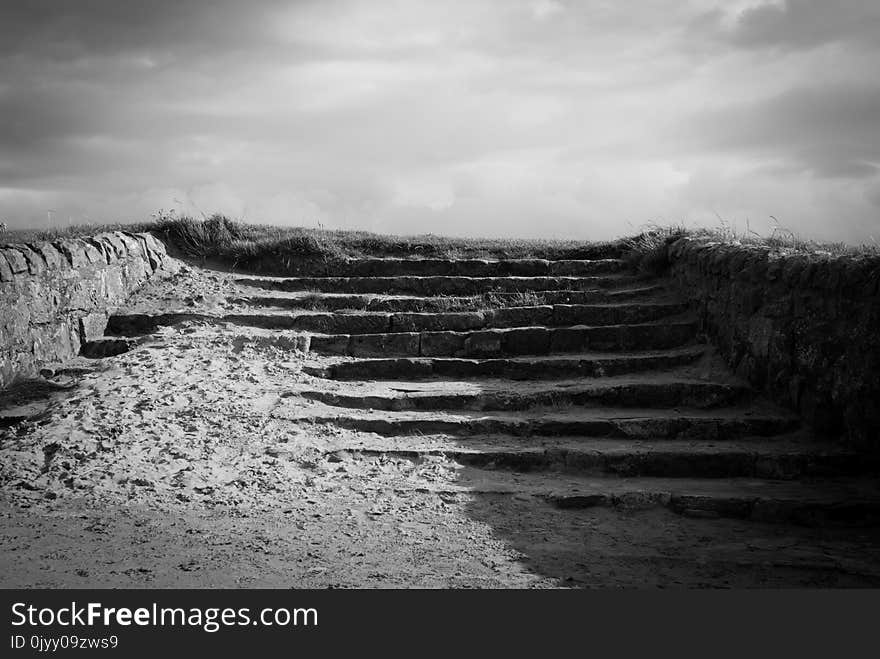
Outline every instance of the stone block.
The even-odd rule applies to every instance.
[[[46,268],[46,264],[41,255],[33,250],[28,245],[20,245],[15,247],[24,257],[30,274],[36,276],[45,272]]]
[[[503,333],[499,331],[487,330],[488,331],[473,332],[466,335],[463,346],[463,351],[465,356],[473,357],[486,356],[498,356],[502,350],[502,340]]]
[[[3,250],[0,250],[0,282],[12,282],[14,278],[14,274],[10,264],[6,258]]]
[[[315,335],[311,337],[310,344],[310,351],[320,354],[324,354],[345,355],[349,354],[349,348],[351,337],[347,334],[336,334],[332,335]]]
[[[377,334],[389,331],[390,321],[390,314],[348,314],[342,317],[336,316],[337,319],[341,318],[345,328],[343,331],[352,334]]]
[[[141,234],[137,234],[144,237],[148,248],[155,252],[162,257],[166,256],[167,252],[164,243],[154,235],[151,233],[143,233]]]
[[[124,259],[128,257],[128,251],[126,243],[122,238],[120,232],[112,232],[107,234],[106,235],[106,241],[112,245],[119,259]]]
[[[140,257],[144,256],[144,253],[142,245],[133,235],[125,232],[118,232],[119,238],[125,246],[125,249],[127,256],[135,256]]]
[[[417,356],[419,352],[419,335],[414,333],[394,333],[390,334],[374,334],[352,335],[349,347],[349,355],[356,357],[381,357],[392,355]]]
[[[103,251],[89,241],[85,240],[79,240],[80,243],[88,261],[90,265],[103,266],[107,264],[107,260]]]
[[[550,336],[550,351],[566,353],[578,352],[585,349],[588,345],[589,337],[587,330],[580,328],[569,327],[571,328],[562,327],[564,328],[554,328]]]
[[[131,291],[126,290],[122,269],[116,265],[112,265],[101,272],[102,282],[102,288],[109,303],[114,304],[124,301],[128,296]]]
[[[501,327],[534,326],[550,324],[554,313],[554,307],[549,305],[539,305],[541,306],[518,307],[512,307],[496,309],[491,312],[495,324]]]
[[[550,341],[550,331],[546,328],[529,328],[525,329],[514,329],[503,335],[503,346],[505,353],[513,355],[538,355],[545,354],[549,351]]]
[[[17,275],[29,272],[28,271],[28,264],[23,254],[17,249],[10,247],[8,247],[1,250],[13,274]]]
[[[475,312],[462,312],[460,313],[395,313],[391,320],[391,326],[394,331],[424,332],[465,331],[481,328],[484,322],[482,314]]]
[[[68,240],[57,241],[52,243],[65,257],[73,268],[87,267],[91,263],[85,251],[84,244],[79,240]]]
[[[84,316],[79,319],[79,326],[81,341],[92,341],[104,336],[104,334],[108,319],[106,313],[92,313]]]
[[[115,254],[110,246],[96,237],[85,239],[87,246],[93,248],[96,252],[100,254],[100,259],[96,261],[92,262],[97,265],[107,265],[113,260],[115,260]]]
[[[141,242],[144,253],[152,270],[154,271],[161,267],[167,254],[163,243],[150,233],[139,233],[134,235]]]
[[[58,249],[48,242],[35,243],[30,245],[31,249],[40,254],[49,270],[55,270],[67,266],[68,262]]]
[[[420,336],[420,354],[427,357],[438,356],[450,356],[458,354],[464,350],[466,334],[447,331],[439,332],[423,332]]]

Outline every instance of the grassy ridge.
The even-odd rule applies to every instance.
[[[448,238],[431,234],[410,236],[383,235],[364,231],[345,231],[249,224],[235,221],[218,214],[204,220],[159,213],[153,222],[128,225],[78,225],[55,230],[11,231],[0,235],[0,242],[29,242],[90,236],[103,231],[150,231],[164,238],[185,256],[206,260],[218,260],[233,266],[255,267],[265,260],[278,264],[286,261],[317,260],[330,261],[341,258],[369,256],[459,258],[522,258],[526,257],[556,259],[601,258],[620,256],[623,242],[599,242],[560,240],[544,240]]]
[[[621,255],[621,241],[597,243],[584,241],[448,238],[430,234],[411,236],[384,235],[361,231],[341,231],[244,224],[216,215],[204,221],[182,218],[159,219],[154,230],[168,238],[176,246],[189,256],[248,264],[263,259],[307,258],[328,260],[364,256],[460,258],[522,258],[526,257],[556,259],[601,258]]]
[[[149,231],[161,237],[181,255],[199,260],[218,262],[230,267],[258,272],[292,273],[311,268],[316,263],[331,263],[336,260],[355,257],[486,258],[494,259],[513,258],[577,259],[625,258],[634,269],[647,273],[661,273],[668,264],[666,247],[676,239],[686,236],[700,240],[761,246],[786,252],[816,254],[830,256],[880,254],[878,245],[849,246],[843,243],[821,243],[800,239],[791,232],[777,229],[768,238],[752,233],[738,234],[724,224],[715,229],[688,229],[682,226],[655,227],[636,236],[605,242],[550,240],[450,238],[433,235],[399,236],[378,234],[362,231],[344,231],[247,224],[217,214],[203,220],[159,212],[152,222],[134,224],[80,225],[50,230],[0,232],[0,244],[30,242],[90,236],[107,230]]]

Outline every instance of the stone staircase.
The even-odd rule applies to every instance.
[[[309,337],[305,375],[286,392],[275,416],[306,427],[331,428],[343,433],[346,451],[416,460],[441,454],[462,466],[457,485],[463,491],[539,497],[562,509],[610,506],[637,508],[660,506],[691,517],[724,517],[804,524],[870,524],[880,520],[880,498],[873,477],[879,471],[876,462],[814,436],[790,413],[772,405],[729,372],[712,347],[703,340],[686,303],[661,280],[649,281],[630,274],[621,260],[475,260],[361,258],[334,265],[324,276],[294,277],[239,276],[235,312],[222,315],[115,316],[107,333],[130,334],[193,317]]]

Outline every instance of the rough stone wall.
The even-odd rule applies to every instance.
[[[167,258],[164,245],[151,234],[115,232],[102,234],[86,239],[70,239],[38,243],[0,246],[0,388],[7,387],[16,377],[33,375],[44,364],[63,361],[77,354],[83,342],[102,335],[110,312],[162,267]]]
[[[684,238],[668,246],[671,275],[697,308],[703,330],[712,338],[733,369],[780,403],[798,412],[816,431],[862,449],[880,451],[880,257],[835,257],[818,254],[781,253],[770,248],[711,243]]]

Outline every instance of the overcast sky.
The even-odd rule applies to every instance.
[[[630,233],[651,222],[719,225],[719,216],[738,229],[767,232],[774,222],[803,236],[857,242],[880,238],[880,0],[461,0],[267,0],[198,2],[190,0],[3,0],[0,4],[0,219],[17,228],[54,222],[141,221],[162,207],[193,213],[223,212],[253,222],[365,229],[385,232],[604,238]]]

